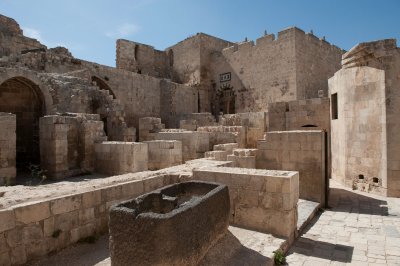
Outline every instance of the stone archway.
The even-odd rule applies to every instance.
[[[26,170],[29,164],[40,164],[39,129],[39,118],[46,114],[46,108],[44,96],[38,85],[28,78],[20,76],[16,76],[7,79],[0,83],[0,112],[6,112],[16,114],[17,123],[16,136],[17,134],[16,145],[16,161],[17,169],[21,171]]]
[[[235,103],[236,95],[234,88],[229,84],[225,85],[227,86],[221,86],[221,87],[217,92],[219,111],[220,112],[224,114],[232,114],[236,113]]]
[[[96,84],[101,90],[105,90],[109,91],[110,95],[112,95],[114,100],[116,97],[114,93],[110,87],[105,81],[100,78],[96,76],[92,76],[92,84],[93,82],[95,86]]]

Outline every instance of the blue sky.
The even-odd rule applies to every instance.
[[[112,66],[115,66],[115,39],[122,38],[152,45],[158,49],[164,49],[197,32],[204,32],[231,41],[242,41],[246,37],[253,40],[261,36],[265,30],[272,34],[290,26],[296,26],[308,32],[312,29],[315,35],[320,37],[325,36],[326,40],[346,50],[360,42],[386,38],[396,38],[400,40],[400,0],[267,0],[219,0],[100,0],[0,0],[0,13],[16,19],[23,29],[25,34],[37,38],[49,47],[60,45],[67,47],[75,57]]]

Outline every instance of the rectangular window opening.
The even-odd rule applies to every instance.
[[[338,102],[337,93],[335,93],[331,95],[331,108],[332,120],[338,119]]]

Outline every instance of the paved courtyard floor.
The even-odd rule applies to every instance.
[[[326,265],[400,265],[400,199],[394,198],[387,198],[350,190],[334,182],[331,182],[329,209],[327,209],[315,217],[289,251],[287,257],[288,265],[311,265],[315,266]]]

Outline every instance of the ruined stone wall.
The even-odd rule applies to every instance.
[[[301,100],[286,102],[278,102],[270,104],[268,108],[268,131],[304,130],[311,129],[311,130],[320,129],[330,132],[330,102],[329,98],[315,98],[313,99]]]
[[[23,32],[18,24],[14,19],[1,15],[0,16],[0,58],[3,56],[7,56],[11,54],[18,54],[24,51],[34,49],[46,49],[46,46],[43,45],[35,39],[30,38],[23,36]]]
[[[240,126],[208,126],[204,127],[197,127],[198,132],[206,132],[209,134],[210,144],[209,150],[211,150],[215,145],[229,143],[238,143],[239,147],[243,148],[246,147],[246,138],[247,128]]]
[[[40,118],[40,154],[41,158],[40,163],[41,168],[47,172],[44,174],[50,178],[57,179],[93,172],[95,163],[94,146],[96,142],[108,139],[104,134],[103,127],[103,123],[98,115],[78,114],[69,114],[62,116],[54,115]]]
[[[299,176],[297,172],[270,171],[254,169],[249,169],[225,167],[207,167],[193,171],[193,180],[211,181],[227,185],[229,190],[231,211],[230,220],[230,224],[241,226],[247,228],[288,238],[289,242],[293,239],[297,224],[297,204],[299,197]]]
[[[183,85],[162,80],[160,83],[160,116],[167,128],[179,128],[179,122],[186,114],[197,113],[198,111],[198,104],[197,106],[198,97],[197,90],[193,88]]]
[[[209,134],[206,132],[181,131],[172,131],[170,132],[166,131],[158,132],[153,135],[155,140],[176,140],[182,142],[182,152],[183,162],[204,157],[204,153],[210,150],[210,141]]]
[[[199,34],[196,34],[166,49],[167,53],[169,53],[171,58],[172,80],[178,83],[192,85],[200,84],[200,79],[201,74],[200,69],[201,64],[200,59],[200,48],[201,42]]]
[[[1,236],[0,247],[0,265],[20,265],[37,258],[43,257],[47,254],[58,251],[88,237],[108,232],[109,207],[118,202],[132,198],[161,187],[179,182],[178,175],[157,175],[151,174],[146,179],[132,181],[89,191],[84,191],[58,198],[48,199],[38,202],[30,202],[0,210],[0,232]]]
[[[145,143],[129,142],[107,141],[102,142],[94,144],[95,156],[95,170],[97,173],[109,175],[115,175],[127,173],[131,173],[144,171],[148,170],[148,145]]]
[[[148,145],[148,170],[157,170],[173,166],[182,164],[182,142],[173,140],[155,140],[153,141],[148,141],[144,142]]]
[[[16,171],[16,115],[7,113],[0,113],[0,186],[5,185],[10,185],[15,183]]]
[[[323,131],[311,130],[313,131],[293,131],[267,132],[265,140],[258,140],[257,147],[256,165],[257,169],[269,169],[299,171],[299,188],[300,198],[317,202],[324,204],[325,200],[326,170],[327,165],[325,159],[326,154],[325,145],[325,135]]]
[[[92,77],[96,77],[104,82],[110,90],[110,94],[115,96],[116,100],[122,105],[125,116],[125,121],[129,127],[138,127],[139,118],[151,116],[160,117],[161,113],[169,119],[184,113],[189,113],[198,112],[197,93],[195,89],[185,85],[179,84],[149,76],[139,74],[129,71],[97,64],[78,59],[62,54],[57,54],[53,52],[39,52],[37,53],[31,53],[15,57],[6,58],[6,62],[0,63],[0,66],[12,66],[16,67],[24,65],[36,71],[42,72],[59,73],[66,75],[78,77],[86,80],[85,86],[89,86],[92,81]],[[174,88],[175,93],[166,98],[161,97],[161,93],[169,93],[170,88]],[[180,96],[187,104],[174,104],[179,102]],[[178,127],[179,120],[172,123],[173,127]],[[82,111],[70,110],[72,112],[80,112]],[[68,98],[66,102],[74,100]],[[164,108],[163,113],[160,108]]]
[[[116,68],[122,69],[134,72],[160,78],[170,78],[170,73],[169,64],[170,64],[167,53],[163,51],[156,50],[151,46],[130,41],[121,39],[118,39],[116,45]]]

